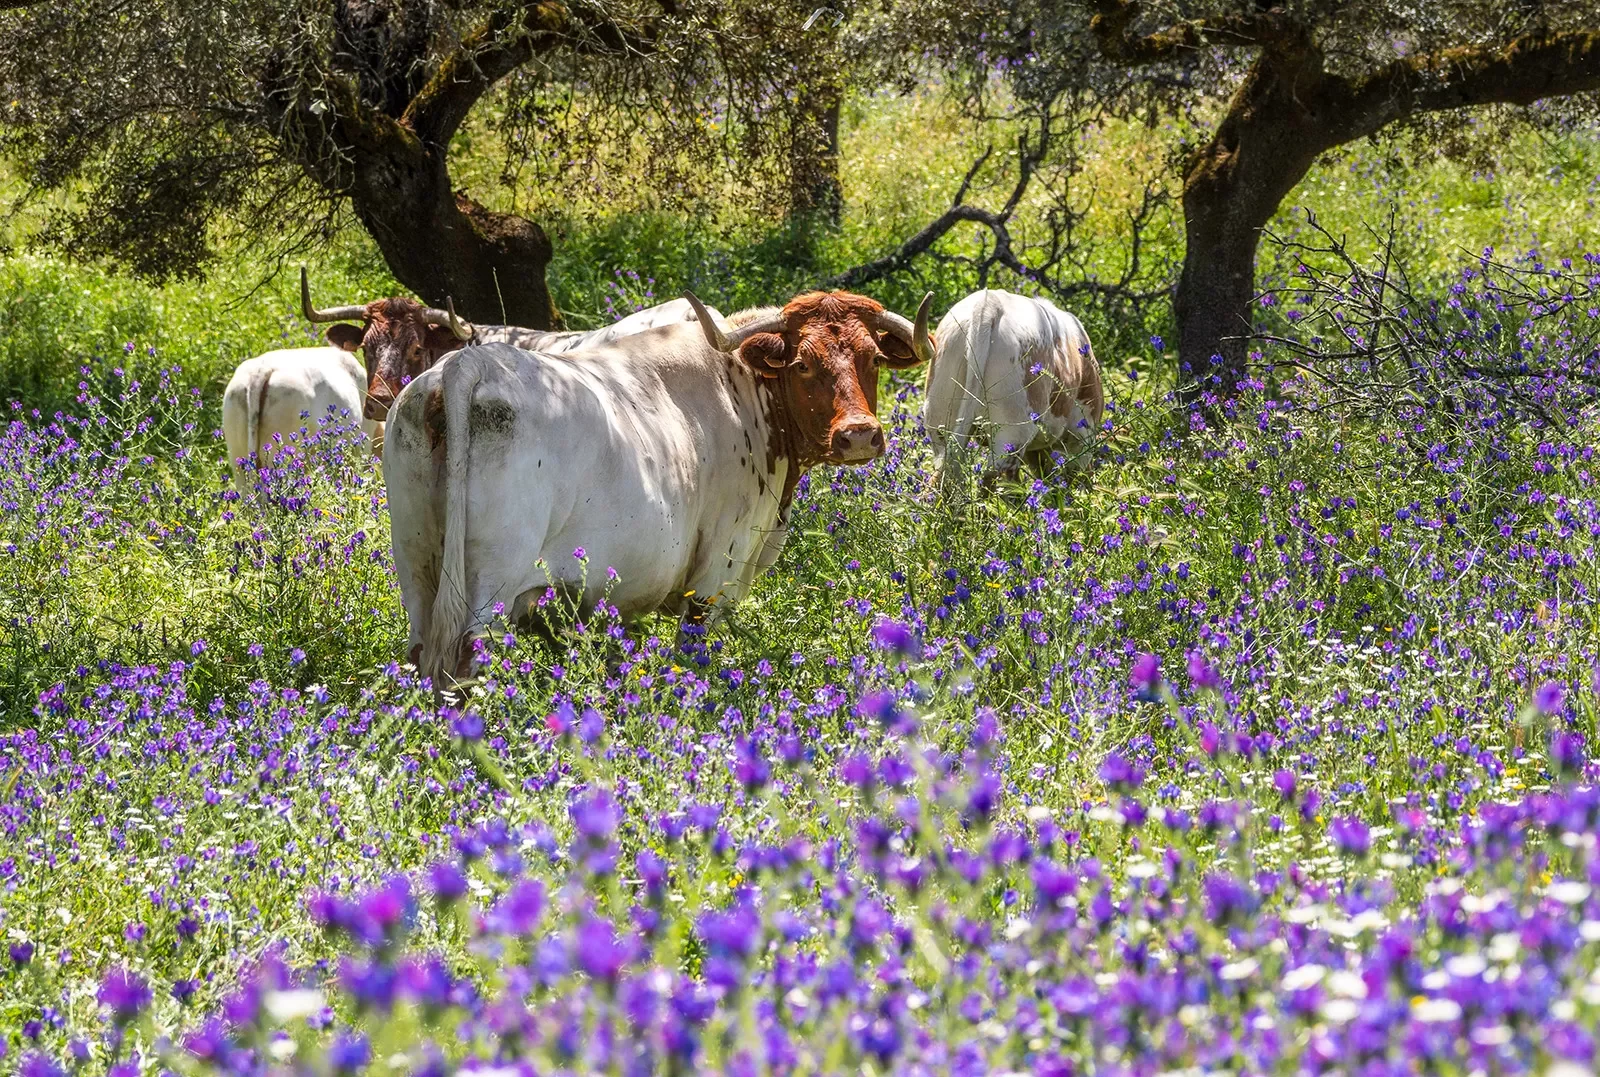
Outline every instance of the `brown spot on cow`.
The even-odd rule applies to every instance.
[[[443,386],[442,381],[430,390],[425,398],[423,419],[428,432],[430,449],[437,449],[445,443],[446,420],[444,402]]]
[[[1084,418],[1083,422],[1097,428],[1104,413],[1104,388],[1098,363],[1092,354],[1065,354],[1069,349],[1062,349],[1055,358],[1061,367],[1052,379],[1049,406],[1050,414],[1066,420],[1073,415],[1075,408]],[[1075,384],[1075,391],[1069,391],[1063,386]]]

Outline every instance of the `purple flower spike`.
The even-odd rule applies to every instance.
[[[357,1073],[365,1069],[371,1060],[371,1046],[366,1037],[359,1033],[352,1032],[337,1037],[327,1051],[327,1059],[330,1069],[336,1073]]]
[[[100,1003],[109,1010],[112,1022],[118,1026],[125,1025],[137,1018],[151,1002],[151,991],[145,980],[134,972],[122,967],[114,967],[107,974],[101,985],[97,996]]]
[[[586,708],[579,717],[577,725],[578,737],[586,744],[593,744],[602,737],[605,727],[605,721],[602,715],[593,708]]]
[[[1200,651],[1190,651],[1187,658],[1187,672],[1192,685],[1196,690],[1221,690],[1222,680],[1216,669]]]
[[[1330,823],[1329,836],[1336,848],[1345,855],[1363,856],[1369,851],[1371,842],[1369,829],[1360,819],[1350,816],[1335,817]]]
[[[899,715],[895,693],[885,690],[868,694],[862,698],[857,707],[857,714],[864,718],[870,718],[887,726],[892,726]]]
[[[536,880],[523,880],[515,885],[491,912],[489,918],[490,925],[500,933],[513,936],[522,936],[530,934],[538,923],[544,908],[544,887]]]
[[[1148,701],[1156,699],[1161,682],[1160,663],[1159,657],[1151,653],[1141,653],[1135,658],[1128,681],[1139,699]]]
[[[872,635],[874,647],[899,655],[912,658],[920,657],[921,648],[913,632],[908,626],[889,618],[882,618],[875,624]]]
[[[1562,683],[1555,681],[1547,681],[1536,690],[1533,696],[1533,706],[1539,714],[1549,716],[1558,714],[1562,709],[1565,697],[1565,689]]]
[[[1112,752],[1107,755],[1100,768],[1099,777],[1112,789],[1118,791],[1126,791],[1138,788],[1143,782],[1145,773],[1137,764],[1118,753]]]
[[[65,1077],[66,1072],[48,1055],[36,1052],[24,1056],[18,1070],[20,1077]]]
[[[464,897],[468,889],[466,876],[457,864],[449,862],[439,862],[429,868],[427,874],[427,885],[437,900],[443,903],[452,903]]]
[[[484,725],[482,717],[476,713],[470,711],[455,718],[451,724],[452,733],[461,740],[468,742],[475,742],[482,739],[484,732]]]
[[[1580,775],[1587,761],[1586,746],[1582,735],[1573,733],[1556,733],[1552,739],[1550,751],[1550,760],[1552,768],[1557,775],[1564,778],[1575,778]]]
[[[1280,769],[1273,774],[1273,786],[1283,799],[1292,803],[1294,801],[1297,788],[1297,777],[1292,770]]]
[[[633,949],[628,940],[619,939],[612,925],[607,921],[595,918],[585,920],[576,930],[573,945],[573,955],[578,968],[593,979],[613,984],[633,955]]]

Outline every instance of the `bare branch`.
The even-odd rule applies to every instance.
[[[871,262],[856,266],[827,280],[827,286],[835,288],[852,289],[891,275],[907,267],[917,257],[927,252],[958,224],[968,221],[984,225],[998,236],[1006,234],[1006,224],[999,214],[977,207],[958,204],[951,207],[907,240],[894,252]]]
[[[1362,263],[1312,215],[1306,218],[1317,240],[1290,242],[1268,235],[1299,264],[1293,283],[1275,293],[1302,308],[1288,320],[1308,336],[1266,330],[1249,338],[1272,349],[1265,360],[1244,365],[1268,376],[1289,370],[1315,389],[1288,389],[1285,399],[1299,407],[1337,407],[1353,415],[1414,417],[1428,411],[1453,416],[1488,407],[1550,427],[1565,426],[1574,414],[1595,407],[1592,389],[1600,380],[1589,361],[1600,333],[1585,313],[1600,293],[1600,282],[1548,267],[1503,264],[1483,255],[1462,279],[1471,285],[1448,302],[1416,294],[1394,244],[1396,230],[1393,214],[1385,233],[1369,227],[1379,249],[1375,268]],[[1550,321],[1565,342],[1559,354],[1538,354],[1530,329]],[[1586,311],[1582,318],[1563,317],[1574,310]],[[1505,331],[1520,318],[1520,330]]]

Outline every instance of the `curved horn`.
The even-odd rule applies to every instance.
[[[445,309],[431,308],[424,308],[421,315],[429,323],[446,325],[457,339],[463,341],[470,340],[474,332],[472,324],[459,319],[453,307],[453,297],[447,296]]]
[[[729,352],[734,349],[729,342],[727,334],[722,327],[719,320],[712,315],[698,298],[691,291],[684,291],[683,296],[692,308],[709,344],[718,351]]]
[[[711,347],[723,352],[732,352],[737,350],[743,342],[758,333],[780,331],[786,326],[781,312],[745,324],[730,332],[724,328],[721,319],[712,314],[692,292],[685,291],[683,297],[691,305]]]
[[[890,332],[900,337],[910,345],[915,356],[922,362],[931,362],[934,356],[934,348],[928,332],[928,326],[932,293],[927,292],[918,309],[914,323],[895,313],[885,310],[879,316],[880,331]]]
[[[365,307],[357,305],[331,308],[320,310],[313,307],[311,303],[307,269],[303,265],[300,270],[302,314],[311,323],[321,323],[356,320],[365,320]]]

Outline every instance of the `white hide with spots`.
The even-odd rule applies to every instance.
[[[1078,319],[1048,301],[997,290],[983,290],[964,297],[945,314],[936,330],[937,352],[927,378],[924,421],[934,448],[936,472],[942,474],[947,443],[966,441],[980,421],[988,427],[987,473],[1016,470],[1024,453],[1062,449],[1068,454],[1086,457],[1102,421],[1104,406],[1100,371],[1088,337]]]
[[[625,618],[658,609],[683,610],[693,600],[716,607],[740,600],[776,560],[787,532],[779,506],[790,462],[769,447],[772,381],[760,378],[737,356],[710,347],[698,325],[656,328],[623,341],[550,357],[494,343],[456,351],[405,387],[390,415],[385,463],[396,568],[409,621],[411,655],[438,684],[458,668],[464,640],[487,624],[497,603],[517,618],[551,586],[589,610],[607,589],[607,568],[618,572],[608,598]]]
[[[271,461],[275,436],[281,443],[304,431],[316,431],[320,421],[331,417],[347,425],[357,421],[371,443],[377,441],[383,424],[362,418],[363,400],[367,386],[364,368],[351,352],[332,346],[272,351],[239,364],[223,395],[223,432],[237,487],[243,492],[249,488],[237,461],[252,458],[262,465]]]

